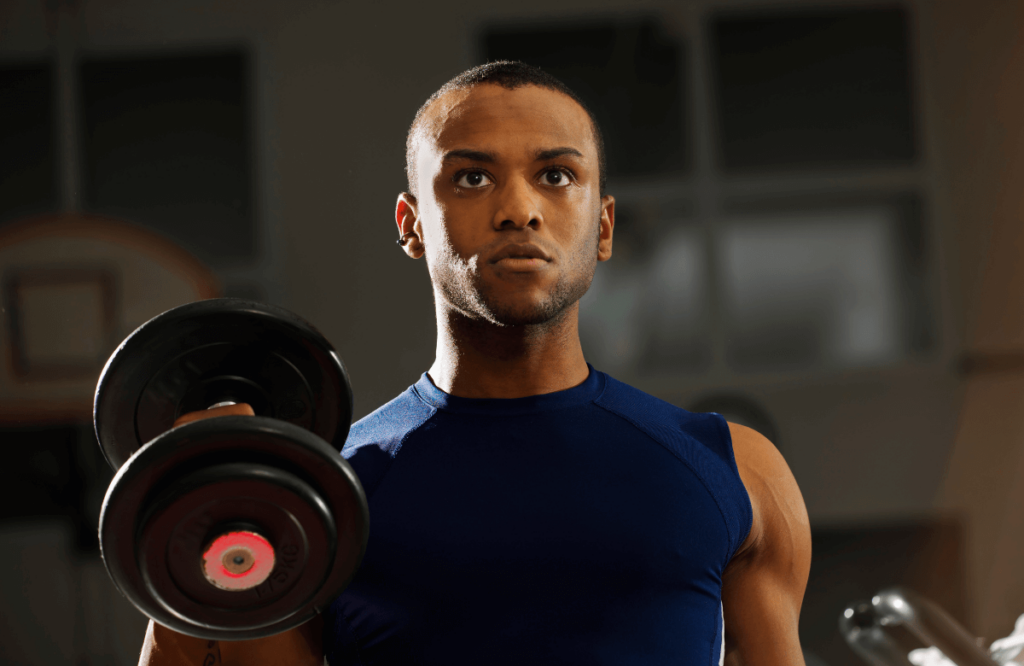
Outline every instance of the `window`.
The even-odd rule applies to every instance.
[[[53,68],[48,62],[38,63],[13,63],[0,65],[0,140],[0,222],[57,209],[59,196],[55,138],[54,93]]]
[[[81,86],[85,204],[88,209],[139,222],[166,234],[212,264],[253,257],[256,249],[247,107],[246,57],[236,51],[201,55],[85,58],[81,67]]]
[[[871,9],[820,10],[755,16],[725,15],[712,20],[713,67],[722,165],[729,172],[771,169],[908,163],[916,156],[910,97],[907,17],[900,8]]]
[[[585,101],[593,111],[604,133],[610,176],[630,176],[685,171],[690,161],[684,114],[683,45],[664,31],[658,21],[650,19],[607,22],[583,22],[571,25],[496,27],[485,32],[483,48],[486,60],[519,60],[541,67],[564,82]]]
[[[772,370],[804,367],[866,365],[890,362],[918,350],[922,340],[913,334],[916,326],[915,311],[906,301],[924,299],[924,294],[915,293],[908,267],[913,263],[901,238],[902,221],[900,208],[881,204],[861,207],[735,215],[724,220],[718,247],[720,252],[721,288],[726,323],[727,359],[738,370]]]
[[[513,58],[539,65],[563,80],[594,108],[608,143],[610,191],[618,199],[613,261],[599,266],[591,289],[581,303],[581,337],[588,360],[629,380],[662,375],[732,383],[738,376],[766,372],[827,372],[833,369],[898,363],[936,348],[926,198],[914,113],[909,13],[898,6],[841,8],[691,10],[700,19],[674,23],[667,15],[530,25],[498,24],[483,30],[482,54],[486,59]]]
[[[617,215],[613,260],[601,265],[588,292],[580,303],[581,341],[585,352],[592,363],[613,373],[636,369],[651,370],[667,367],[693,372],[706,368],[709,358],[707,264],[702,229],[687,217],[665,220],[662,225],[644,224],[660,221],[661,214],[655,213],[646,218],[636,211],[625,209]]]

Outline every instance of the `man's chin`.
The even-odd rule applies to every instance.
[[[567,308],[549,302],[545,303],[492,304],[489,308],[489,318],[496,324],[510,327],[542,325],[559,321],[564,317]]]

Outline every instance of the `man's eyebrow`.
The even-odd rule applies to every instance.
[[[580,151],[574,148],[568,147],[559,147],[556,148],[537,151],[535,159],[541,161],[555,159],[559,157],[568,156],[584,157]]]
[[[497,160],[494,155],[486,152],[469,149],[455,149],[445,153],[443,157],[443,162],[447,162],[460,159],[486,163],[493,163]]]
[[[492,153],[470,149],[455,149],[445,153],[442,158],[443,162],[448,162],[456,160],[466,160],[485,163],[495,163],[497,160],[496,156]],[[535,161],[544,161],[566,156],[584,157],[580,151],[571,147],[557,147],[555,148],[538,150],[535,154]]]

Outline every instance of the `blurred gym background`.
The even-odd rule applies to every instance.
[[[1014,0],[865,2],[853,0],[520,0],[516,3],[181,0],[1,0],[0,10],[0,402],[0,664],[135,664],[146,621],[109,584],[98,555],[95,526],[111,471],[103,461],[90,427],[91,391],[105,358],[132,328],[172,305],[220,294],[264,300],[295,310],[325,332],[350,368],[360,417],[413,383],[432,361],[435,338],[427,271],[395,249],[394,198],[402,189],[405,129],[424,98],[457,72],[488,59],[517,58],[546,67],[592,103],[607,136],[611,192],[619,201],[614,260],[601,266],[581,311],[585,352],[595,365],[678,406],[721,413],[761,430],[777,443],[801,485],[814,527],[814,562],[800,626],[810,666],[859,664],[835,629],[843,606],[898,582],[929,596],[987,641],[1008,634],[1024,606],[1024,164],[1024,5]]]

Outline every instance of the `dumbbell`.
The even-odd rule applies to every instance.
[[[366,499],[357,476],[340,454],[352,419],[352,394],[346,370],[330,344],[315,328],[291,312],[269,305],[236,299],[213,299],[173,308],[142,325],[121,343],[102,371],[95,394],[94,427],[104,456],[116,472],[104,498],[99,526],[101,552],[108,572],[119,591],[149,618],[176,631],[212,640],[236,640],[263,637],[298,626],[326,607],[351,579],[362,557],[369,529]],[[220,416],[171,427],[180,416],[229,403],[250,404],[256,416]]]
[[[912,666],[926,656],[920,653],[930,649],[940,650],[945,659],[959,666],[996,666],[996,662],[968,631],[935,603],[905,588],[896,587],[879,591],[870,601],[855,602],[845,609],[839,619],[840,632],[849,645],[865,662],[874,666]]]

